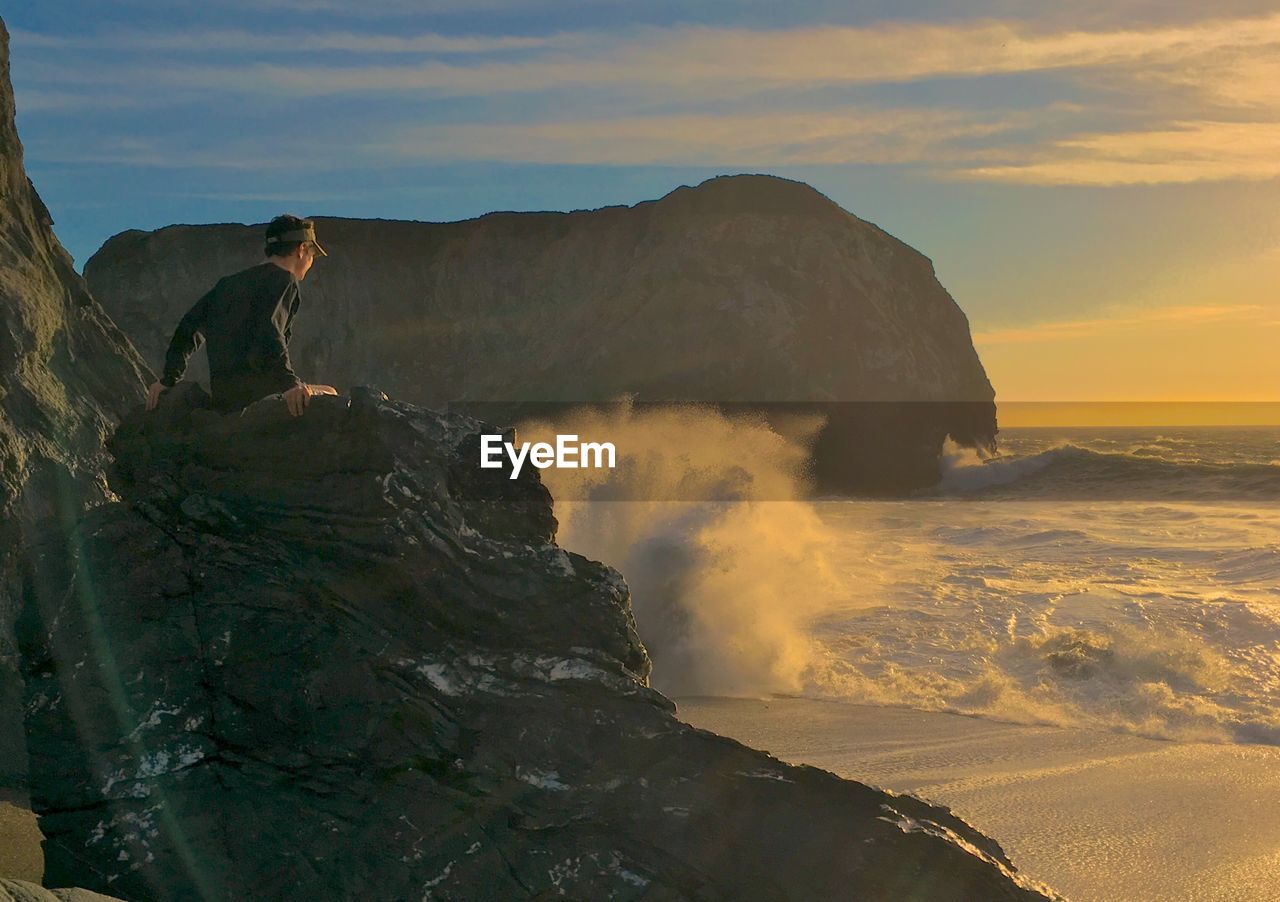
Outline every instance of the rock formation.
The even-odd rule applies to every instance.
[[[120,900],[82,889],[46,889],[29,882],[0,878],[0,902],[120,902]]]
[[[1045,894],[1017,875],[999,846],[941,808],[777,760],[676,720],[671,702],[647,686],[649,660],[634,627],[625,584],[615,571],[556,546],[550,500],[532,469],[520,481],[472,467],[478,420],[439,414],[365,390],[316,399],[303,419],[288,418],[280,401],[261,401],[239,417],[209,412],[194,384],[170,392],[158,413],[140,410],[147,366],[77,278],[23,169],[7,75],[7,34],[0,27],[0,455],[0,763],[10,778],[21,774],[10,618],[16,608],[31,800],[46,838],[45,883],[89,886],[89,890],[48,890],[0,879],[0,895],[22,900],[193,899],[831,898],[836,896],[1023,899]],[[497,359],[501,329],[480,335],[475,359]],[[485,388],[443,383],[457,398]],[[307,363],[327,367],[317,348]]]
[[[629,393],[639,400],[819,404],[831,422],[814,452],[820,490],[897,491],[936,482],[941,442],[949,433],[965,444],[991,446],[996,432],[994,394],[972,344],[966,317],[937,280],[929,259],[805,185],[771,176],[732,176],[678,189],[655,202],[571,213],[496,213],[455,224],[319,218],[317,228],[330,255],[309,274],[294,332],[294,359],[303,378],[337,385],[378,384],[396,397],[430,406],[466,401],[472,414],[490,415],[489,402],[604,402]],[[127,231],[109,240],[85,265],[89,287],[152,363],[159,366],[177,319],[218,277],[261,260],[261,225],[176,225],[153,232]],[[192,368],[193,378],[207,378],[202,361]]]
[[[517,480],[476,468],[475,435],[486,426],[461,414],[440,414],[360,388],[348,396],[315,398],[303,418],[290,418],[277,398],[225,419],[204,408],[201,389],[184,383],[152,415],[138,410],[112,438],[111,484],[122,500],[89,511],[71,536],[72,567],[36,569],[19,629],[25,669],[33,800],[46,840],[46,877],[130,899],[623,899],[1042,898],[1041,892],[1018,877],[999,847],[944,809],[778,760],[677,720],[672,703],[648,686],[649,658],[635,630],[626,584],[612,569],[557,546],[549,497],[531,468]]]
[[[14,118],[14,100],[9,78],[8,33],[0,21],[0,786],[21,784],[25,769],[12,626],[23,584],[24,560],[49,544],[58,548],[65,528],[86,507],[110,497],[102,471],[104,440],[125,411],[139,402],[149,374],[141,358],[90,295],[52,231],[49,214],[26,175]]]

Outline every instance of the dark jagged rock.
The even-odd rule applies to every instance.
[[[550,501],[531,468],[500,497],[467,474],[480,422],[387,399],[374,390],[314,399],[304,417],[289,418],[280,400],[261,401],[226,419],[204,409],[198,388],[168,394],[159,411],[126,419],[112,440],[112,484],[123,500],[88,512],[71,537],[72,568],[34,572],[21,626],[32,768],[32,801],[46,838],[47,879],[101,889],[128,899],[732,899],[1027,899],[1042,895],[1017,877],[999,846],[941,808],[770,757],[676,720],[673,703],[648,686],[649,658],[636,633],[626,586],[616,571],[554,545]]]
[[[141,358],[90,295],[52,231],[50,215],[24,172],[22,150],[15,126],[14,100],[9,78],[8,32],[0,21],[0,786],[21,786],[25,769],[12,625],[22,588],[25,555],[48,537],[56,538],[86,507],[110,497],[103,474],[103,441],[122,415],[141,398],[148,374]]]
[[[939,452],[947,434],[968,445],[994,446],[996,430],[994,393],[973,346],[966,316],[939,283],[927,257],[842,209],[808,185],[769,176],[731,176],[676,190],[655,202],[570,213],[496,213],[460,223],[432,223],[320,218],[317,226],[330,253],[309,275],[294,333],[294,358],[303,377],[340,386],[374,382],[404,400],[438,407],[446,402],[602,402],[630,393],[639,401],[806,402],[822,404],[831,422],[814,453],[820,491],[896,492],[937,482]],[[91,289],[152,362],[159,366],[177,319],[219,277],[260,260],[262,226],[181,224],[152,232],[128,231],[108,240],[84,267]],[[205,380],[204,362],[197,362],[192,377]]]

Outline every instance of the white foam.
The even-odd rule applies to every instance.
[[[949,437],[945,441],[940,459],[942,477],[937,489],[943,493],[968,492],[999,485],[1007,485],[1043,469],[1053,462],[1061,448],[1071,447],[1065,444],[1025,457],[985,457],[979,450],[960,446]]]
[[[834,601],[814,629],[824,646],[827,671],[805,688],[812,695],[990,716],[1019,722],[1092,727],[1185,740],[1272,742],[1280,740],[1280,596],[1274,580],[1280,552],[1280,508],[1191,505],[1138,506],[1121,503],[1060,504],[1033,502],[977,504],[957,502],[853,502],[825,506],[824,519],[850,532],[850,551],[835,560],[850,576],[847,605]]]

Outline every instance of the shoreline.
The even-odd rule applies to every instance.
[[[44,865],[41,844],[43,837],[40,832],[26,792],[10,788],[0,788],[0,877],[31,882],[38,885],[42,882]]]
[[[1189,742],[1093,730],[1019,724],[971,715],[783,696],[764,699],[676,696],[680,720],[738,740],[794,764],[808,764],[894,793],[907,793],[946,807],[1001,845],[1022,874],[1047,884],[1074,902],[1122,898],[1130,900],[1280,898],[1273,876],[1280,867],[1280,826],[1270,814],[1280,800],[1280,748],[1253,744]],[[39,884],[43,875],[42,839],[25,793],[0,789],[0,876]]]
[[[853,780],[941,804],[1001,844],[1021,873],[1044,882],[1073,900],[1261,899],[1280,898],[1273,876],[1280,867],[1280,826],[1270,814],[1280,801],[1280,749],[1274,746],[1176,741],[1081,729],[1024,725],[961,714],[788,697],[764,699],[676,696],[680,719],[767,751],[785,761],[816,766]]]

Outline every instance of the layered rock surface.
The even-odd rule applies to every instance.
[[[58,889],[50,890],[29,882],[0,878],[0,902],[121,902],[116,898],[80,889]]]
[[[12,628],[24,581],[25,559],[48,539],[57,540],[86,507],[110,497],[103,473],[103,442],[125,411],[140,401],[149,374],[141,358],[90,295],[52,231],[50,216],[24,171],[22,148],[15,127],[14,99],[9,79],[8,33],[0,21],[0,785],[21,785],[25,768]]]
[[[518,480],[475,468],[474,435],[485,426],[460,414],[443,415],[366,390],[313,400],[305,416],[291,419],[276,399],[225,419],[199,407],[200,391],[192,386],[168,394],[160,411],[128,418],[112,439],[112,484],[122,499],[86,514],[71,537],[72,567],[33,573],[22,633],[32,765],[32,799],[46,837],[47,877],[136,900],[182,898],[441,899],[626,899],[1037,898],[996,844],[941,808],[797,766],[679,722],[671,702],[648,686],[649,658],[635,630],[626,585],[615,571],[557,546],[549,497],[531,469]]]
[[[967,318],[938,281],[928,258],[803,184],[769,176],[731,176],[676,190],[655,202],[571,213],[495,213],[464,222],[438,223],[320,218],[317,227],[330,256],[317,263],[304,286],[305,299],[294,329],[293,356],[302,378],[342,386],[371,382],[404,400],[436,406],[449,402],[610,401],[626,393],[646,401],[805,402],[821,404],[832,423],[815,454],[821,488],[895,491],[936,482],[938,453],[948,433],[967,445],[992,445],[996,430],[994,393],[972,344]],[[125,232],[109,240],[84,268],[93,292],[157,367],[178,319],[220,276],[260,261],[262,227],[226,224]],[[208,371],[197,361],[191,377],[204,380]]]

